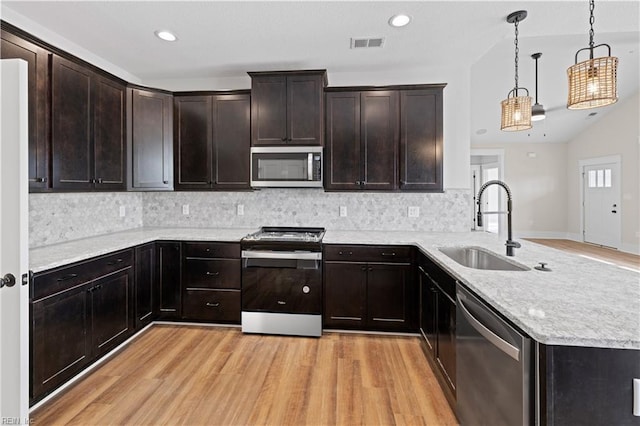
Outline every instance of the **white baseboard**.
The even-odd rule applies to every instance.
[[[620,246],[619,250],[631,254],[640,255],[640,244],[622,243],[621,248]]]

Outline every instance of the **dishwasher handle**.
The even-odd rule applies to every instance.
[[[463,297],[459,293],[458,298],[458,305],[466,318],[472,327],[493,345],[516,361],[520,361],[520,349],[512,345],[494,333],[471,314],[464,303]]]

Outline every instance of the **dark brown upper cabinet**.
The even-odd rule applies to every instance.
[[[173,190],[173,96],[168,93],[158,91],[129,88],[127,96],[127,109],[129,114],[127,135],[129,140],[128,146],[130,190]]]
[[[326,172],[325,189],[334,190],[390,190],[397,189],[398,174],[397,170],[399,133],[398,129],[399,117],[398,93],[394,91],[356,91],[352,92],[327,92],[327,116]]]
[[[57,56],[53,56],[52,65],[52,106],[51,110],[52,128],[51,136],[53,189],[64,190],[126,190],[125,131],[126,127],[125,108],[125,86],[116,81],[100,76],[82,65]]]
[[[251,146],[268,145],[323,145],[323,90],[326,85],[326,70],[313,70],[309,71],[271,72],[249,72],[252,80],[251,99]]]
[[[420,90],[400,90],[400,190],[418,190],[443,191],[443,92],[442,87]]]
[[[443,147],[443,99],[442,92],[445,85],[421,85],[417,86],[395,86],[384,88],[329,88],[326,94],[326,133],[325,190],[402,190],[443,191],[443,167],[442,163]]]
[[[50,188],[51,182],[49,164],[50,155],[49,132],[49,113],[50,109],[49,86],[49,64],[50,52],[6,31],[1,30],[0,59],[24,59],[28,65],[28,97],[29,139],[28,150],[29,162],[28,175],[30,192],[38,192]]]
[[[174,136],[176,141],[174,154],[176,175],[175,190],[234,190],[250,188],[250,119],[251,97],[248,93],[236,93],[234,94],[197,95],[176,95],[174,101],[174,113],[175,117]]]

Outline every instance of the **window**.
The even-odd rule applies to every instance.
[[[612,185],[612,169],[598,169],[596,170],[589,170],[587,175],[588,179],[588,188],[610,188]]]

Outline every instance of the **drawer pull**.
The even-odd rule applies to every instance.
[[[276,302],[280,305],[286,305],[286,302],[284,301],[278,301]]]
[[[393,257],[396,256],[396,253],[394,252],[389,253],[383,252],[380,254],[383,256],[389,257]]]
[[[207,301],[206,306],[211,307],[219,307],[220,305],[220,303],[212,303],[208,302]]]
[[[69,274],[65,276],[57,279],[58,283],[59,282],[67,280],[74,278],[78,276],[78,274]]]
[[[211,272],[207,271],[206,274],[206,275],[211,276],[218,276],[219,274],[219,272]]]
[[[339,251],[339,255],[349,255],[349,256],[353,255],[353,252],[351,251],[347,252]]]
[[[120,258],[112,262],[109,262],[108,265],[114,265],[120,263],[124,262],[122,261],[124,260]]]

